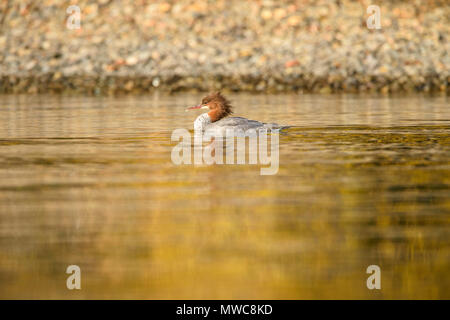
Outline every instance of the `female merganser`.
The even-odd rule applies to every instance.
[[[219,92],[215,92],[203,98],[201,104],[196,106],[187,108],[186,111],[196,109],[206,109],[210,111],[199,116],[198,116],[194,123],[194,130],[197,132],[207,132],[212,133],[216,132],[224,135],[225,133],[229,134],[231,130],[235,132],[238,130],[246,131],[250,129],[259,130],[263,130],[282,129],[276,123],[269,124],[247,119],[242,117],[226,117],[233,113],[231,103]]]

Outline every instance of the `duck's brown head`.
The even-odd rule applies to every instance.
[[[210,110],[208,114],[212,122],[219,120],[233,113],[231,104],[219,91],[214,93],[210,94],[202,99],[201,104],[193,107],[188,108],[187,110],[196,109],[206,109]]]

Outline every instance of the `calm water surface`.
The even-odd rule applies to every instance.
[[[235,114],[262,121],[293,125],[280,139],[280,167],[277,175],[260,176],[260,165],[173,165],[170,155],[175,142],[169,140],[173,129],[190,127],[198,112],[185,113],[183,108],[197,103],[202,95],[183,94],[173,96],[120,97],[116,98],[34,96],[1,96],[0,102],[0,298],[148,298],[153,299],[214,298],[450,298],[450,110],[448,97],[390,97],[282,95],[234,95]],[[82,290],[69,291],[66,287],[66,267],[73,264],[81,266]],[[374,264],[382,267],[381,290],[368,290],[366,268]]]

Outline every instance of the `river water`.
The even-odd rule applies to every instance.
[[[276,175],[260,175],[260,165],[175,165],[171,159],[172,148],[178,143],[171,141],[172,130],[179,128],[191,129],[197,112],[184,113],[185,107],[197,104],[202,96],[198,94],[122,97],[1,96],[0,104],[0,298],[90,298],[205,299],[228,298],[238,299],[361,298],[450,298],[450,108],[447,96],[424,96],[396,97],[337,95],[230,95],[237,116],[292,126],[279,136],[279,169]],[[66,269],[71,264],[81,268],[81,290],[68,290]],[[369,265],[378,265],[381,271],[381,290],[369,290],[366,285]]]

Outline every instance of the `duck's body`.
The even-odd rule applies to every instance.
[[[270,130],[280,128],[276,123],[269,124],[247,119],[242,117],[228,117],[228,115],[232,113],[232,108],[228,100],[219,93],[215,93],[206,97],[202,100],[202,104],[188,109],[206,109],[211,110],[198,116],[194,123],[194,130],[197,132],[206,132],[213,135],[216,134],[227,135],[235,133],[246,132],[249,130]]]
[[[269,130],[278,128],[278,124],[269,124],[260,122],[255,120],[251,120],[241,117],[228,117],[212,122],[208,114],[209,113],[204,113],[197,118],[194,123],[194,130],[198,132],[206,132],[212,134],[218,134],[223,135],[236,133],[243,132],[247,132],[250,130]]]

